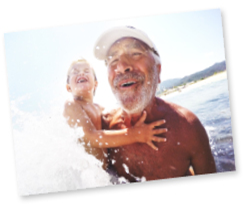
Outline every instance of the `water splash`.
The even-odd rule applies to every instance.
[[[13,101],[11,108],[13,119],[15,119],[13,133],[17,180],[20,195],[30,195],[64,191],[90,188],[110,185],[110,177],[108,173],[102,169],[102,163],[94,157],[86,153],[83,146],[78,142],[78,138],[83,135],[82,129],[72,129],[67,125],[65,120],[62,115],[62,107],[54,107],[50,113],[30,113],[21,111]]]

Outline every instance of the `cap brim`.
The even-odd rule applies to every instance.
[[[94,54],[97,59],[104,60],[106,57],[108,51],[112,45],[114,43],[118,40],[125,37],[129,37],[136,38],[142,41],[147,44],[150,48],[154,48],[154,44],[153,43],[145,33],[137,29],[130,27],[115,27],[105,32],[100,36],[95,45],[94,50]]]

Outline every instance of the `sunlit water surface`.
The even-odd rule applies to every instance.
[[[187,108],[197,115],[202,123],[206,130],[209,137],[210,144],[214,158],[216,163],[217,172],[231,171],[235,170],[235,162],[233,144],[232,130],[231,123],[231,116],[229,98],[228,83],[227,78],[221,76],[221,79],[216,80],[212,80],[202,85],[198,85],[194,88],[192,88],[192,85],[186,89],[184,89],[180,92],[175,93],[164,96],[163,99],[173,102]]]

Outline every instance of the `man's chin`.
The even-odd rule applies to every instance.
[[[120,105],[124,110],[125,111],[128,113],[133,114],[140,113],[144,110],[146,106],[145,102],[142,101],[145,101],[140,98],[142,97],[131,97],[129,98],[121,98],[123,99],[117,98],[117,101],[118,99]]]

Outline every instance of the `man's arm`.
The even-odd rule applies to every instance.
[[[191,150],[191,164],[194,170],[194,173],[197,174],[216,173],[216,169],[214,160],[209,143],[209,139],[207,135],[206,131],[199,120],[196,116],[194,116],[192,122],[191,127],[192,125],[193,135],[192,142],[190,150]]]

